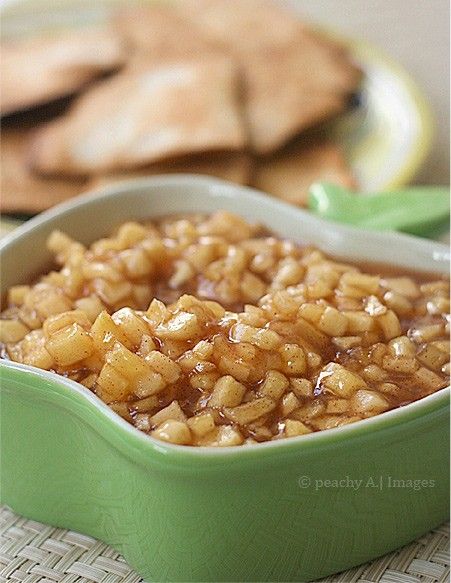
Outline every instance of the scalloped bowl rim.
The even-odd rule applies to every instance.
[[[346,439],[360,436],[390,428],[447,407],[449,400],[449,386],[409,404],[369,418],[339,427],[311,433],[307,435],[249,445],[220,447],[175,445],[158,440],[136,428],[118,415],[98,397],[78,383],[54,373],[33,367],[6,360],[0,360],[0,369],[10,370],[33,379],[35,377],[51,384],[54,389],[68,390],[90,404],[92,408],[127,438],[131,438],[135,444],[165,456],[184,454],[189,458],[210,457],[221,458],[235,455],[256,458],[269,454],[274,450],[279,452],[296,449],[333,444]],[[127,181],[88,192],[55,207],[32,219],[4,237],[0,242],[0,260],[3,252],[17,241],[32,234],[34,230],[63,215],[99,199],[112,200],[133,189],[145,187],[154,188],[161,185],[181,188],[198,184],[229,189],[233,195],[244,192],[248,197],[255,197],[256,204],[262,197],[267,200],[267,195],[248,187],[244,187],[219,179],[198,175],[164,175]],[[303,210],[271,198],[275,207],[284,208],[322,227],[326,227],[342,234],[351,233],[355,236],[373,236],[386,242],[404,241],[429,246],[437,251],[439,259],[446,259],[449,254],[446,245],[420,240],[415,237],[398,233],[369,232],[363,229],[337,224],[318,218]],[[91,424],[97,432],[99,428]]]

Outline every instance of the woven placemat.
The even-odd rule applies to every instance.
[[[90,537],[74,532],[52,527],[21,517],[5,507],[0,507],[0,581],[31,583],[137,583],[144,581],[125,562],[118,552],[106,545]],[[443,583],[449,582],[449,524],[445,524],[425,535],[416,541],[396,551],[374,561],[336,575],[323,579],[321,583]]]

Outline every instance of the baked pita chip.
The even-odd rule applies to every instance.
[[[358,87],[362,74],[352,62],[345,47],[340,43],[316,33],[306,26],[294,15],[286,11],[275,3],[264,0],[249,0],[234,3],[232,11],[229,0],[180,0],[177,5],[180,12],[190,21],[196,21],[203,32],[213,40],[220,43],[238,60],[243,76],[245,108],[252,150],[260,154],[268,154],[278,149],[302,131],[338,114],[346,108],[350,96]]]
[[[211,53],[215,47],[215,42],[206,38],[196,24],[180,17],[177,11],[168,6],[150,5],[148,6],[136,6],[125,8],[119,11],[114,21],[116,28],[125,39],[132,50],[136,53],[140,54],[144,53],[155,59],[179,58],[184,59],[191,56]]]
[[[32,166],[41,173],[75,175],[120,171],[186,155],[204,152],[242,150],[247,141],[237,102],[236,68],[228,58],[204,56],[198,59],[160,63],[150,63],[135,70],[129,70],[99,84],[78,98],[67,114],[51,123],[36,135],[31,152]]]
[[[235,154],[226,153],[207,156],[194,156],[175,161],[148,166],[137,170],[124,173],[112,174],[97,176],[89,183],[88,188],[95,188],[114,183],[136,178],[140,178],[162,174],[197,174],[217,177],[229,181],[240,184],[248,184],[251,178],[252,164],[250,156],[244,153],[237,153]]]
[[[343,112],[347,106],[353,72],[344,67],[339,75],[339,69],[321,48],[313,43],[306,41],[302,51],[295,46],[284,50],[269,50],[264,54],[256,54],[243,65],[245,74],[246,94],[245,111],[247,117],[251,146],[258,154],[268,154],[278,149],[298,134]]]
[[[39,105],[76,92],[88,82],[104,73],[117,68],[125,62],[124,46],[118,35],[114,35],[109,27],[105,26],[64,32],[55,36],[35,37],[25,40],[6,41],[2,43],[0,67],[1,74],[0,113],[4,115]]]
[[[357,186],[356,182],[339,147],[333,143],[316,139],[302,139],[270,158],[266,159],[261,159],[257,162],[253,184],[257,188],[274,196],[297,206],[306,207],[308,203],[308,192],[311,185],[317,181],[324,181],[334,183],[351,189]]]
[[[85,183],[78,180],[46,179],[32,174],[27,166],[26,155],[27,146],[31,131],[20,129],[4,129],[1,136],[0,163],[0,208],[3,213],[20,213],[33,214],[47,209],[65,200],[81,193],[84,189]]]
[[[272,0],[243,0],[232,2],[228,0],[175,0],[174,5],[181,17],[186,19],[199,29],[212,41],[219,43],[225,48],[242,53],[248,53],[256,51],[264,51],[267,47],[286,46],[296,39],[305,28],[304,24],[295,16]]]

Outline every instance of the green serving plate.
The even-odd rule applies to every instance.
[[[126,423],[92,393],[61,376],[5,361],[1,364],[2,502],[26,517],[91,535],[115,547],[147,581],[310,581],[380,556],[414,539],[445,520],[449,511],[449,392],[447,388],[407,406],[344,427],[264,444],[219,449],[176,446],[155,440]],[[207,178],[178,175],[127,182],[75,199],[43,214],[8,234],[0,243],[3,290],[16,283],[25,282],[47,267],[51,258],[45,248],[45,238],[56,227],[86,243],[104,235],[124,220],[149,218],[175,212],[209,212],[220,208],[234,211],[251,220],[262,222],[279,234],[316,246],[349,260],[387,261],[402,267],[446,273],[450,255],[445,245],[395,233],[369,232],[328,222],[250,189]]]

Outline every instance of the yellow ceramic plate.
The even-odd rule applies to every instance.
[[[364,42],[340,38],[349,45],[352,55],[365,73],[358,101],[358,105],[327,128],[329,132],[344,144],[351,166],[363,192],[392,189],[409,183],[414,177],[430,149],[433,123],[429,107],[422,93],[404,69],[385,55],[382,51]],[[28,35],[43,30],[49,31],[62,27],[83,25],[88,22],[102,22],[121,0],[99,0],[95,2],[83,0],[10,0],[2,10],[2,36]]]

